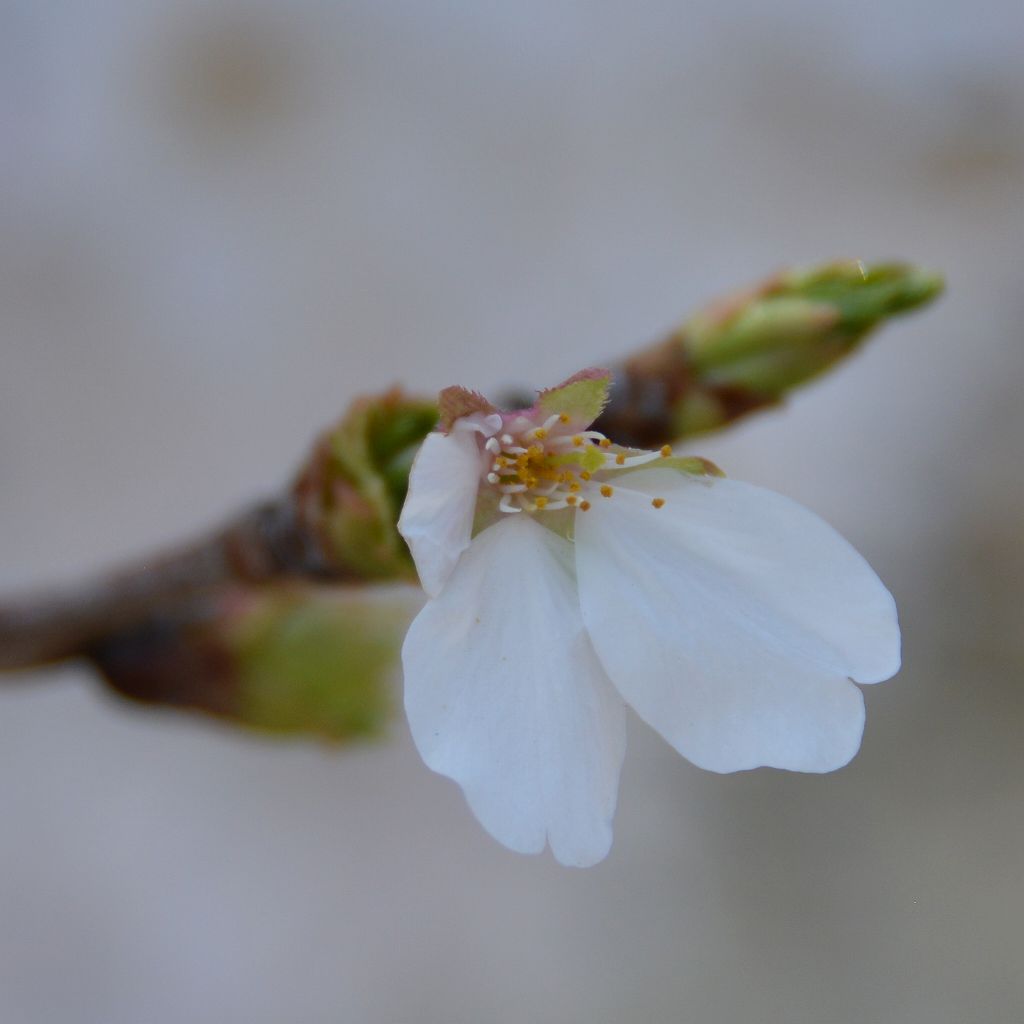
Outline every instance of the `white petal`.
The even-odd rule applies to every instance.
[[[612,841],[611,825],[625,743],[625,709],[597,660],[583,627],[573,578],[571,545],[522,514],[482,531],[460,561],[440,596],[429,602],[411,626],[403,648],[406,711],[416,745],[428,767],[459,782],[479,822],[500,842],[519,852],[539,853],[548,841],[556,858],[564,864],[586,866],[605,858]]]
[[[410,547],[423,588],[432,597],[440,592],[461,554],[469,547],[483,459],[478,441],[473,431],[457,430],[447,435],[437,432],[426,435],[411,468],[408,493],[398,524],[398,529]]]
[[[717,571],[720,582],[756,603],[764,617],[763,623],[778,635],[785,622],[801,634],[801,656],[818,657],[823,664],[866,685],[888,679],[900,670],[900,636],[895,601],[865,559],[832,527],[808,509],[780,494],[744,482],[719,478],[702,479],[656,470],[643,470],[622,479],[624,487],[666,497],[666,506],[659,511],[679,527],[672,540]],[[794,647],[799,643],[796,634],[789,635]]]
[[[871,645],[889,642],[895,626],[890,597],[856,553],[820,520],[787,501],[785,511],[797,518],[795,530],[771,493],[723,479],[709,483],[686,479],[666,490],[661,472],[655,482],[667,503],[660,511],[651,508],[650,495],[620,486],[576,519],[577,566],[582,613],[600,659],[617,688],[642,717],[692,762],[714,771],[733,771],[765,765],[804,771],[828,771],[847,763],[859,747],[864,722],[863,697],[847,677],[858,666],[883,664]],[[792,546],[797,532],[811,558]],[[893,625],[882,628],[887,607]],[[853,619],[845,624],[842,617],[847,606]],[[811,601],[816,580],[818,603]],[[866,657],[857,640],[869,647]]]

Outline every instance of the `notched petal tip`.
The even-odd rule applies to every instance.
[[[716,743],[675,748],[698,767],[721,775],[766,768],[809,774],[826,774],[845,768],[860,751],[866,719],[863,694],[852,681],[819,676],[805,692],[796,686],[772,706],[751,710],[751,720],[745,729],[741,723],[715,724],[711,729],[721,733]]]
[[[830,772],[846,764],[859,748],[864,722],[863,695],[847,677],[869,679],[890,670],[894,627],[891,598],[861,557],[820,519],[778,495],[732,481],[715,481],[703,488],[681,481],[666,490],[665,510],[651,516],[647,495],[624,484],[616,497],[576,523],[576,561],[583,618],[605,670],[629,704],[682,754],[705,770],[732,772],[766,766],[804,772]],[[636,480],[645,487],[665,475],[652,472]]]
[[[602,827],[591,825],[586,827],[583,833],[563,835],[549,827],[524,834],[515,829],[509,829],[507,822],[501,819],[495,820],[492,794],[475,795],[460,784],[467,805],[490,837],[513,853],[537,857],[548,851],[557,863],[567,868],[586,868],[595,866],[607,859],[613,844],[613,825],[610,817]]]
[[[567,542],[525,517],[511,517],[477,535],[439,597],[427,603],[408,631],[402,653],[405,681],[405,707],[413,739],[427,766],[459,783],[475,816],[494,838],[516,852],[540,853],[548,843],[556,860],[565,865],[588,866],[607,856],[625,741],[625,709],[597,660],[580,618]]]
[[[870,639],[865,641],[865,651],[855,670],[849,677],[852,681],[862,685],[871,685],[887,681],[899,673],[902,667],[902,639],[896,602],[881,580],[876,577],[878,590],[877,603],[879,607]]]
[[[567,847],[552,839],[548,839],[552,854],[555,860],[564,867],[575,868],[587,868],[595,866],[605,860],[609,855],[613,841],[613,830],[611,821],[608,821],[606,834],[599,842],[595,837],[587,847]]]

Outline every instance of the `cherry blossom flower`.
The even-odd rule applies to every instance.
[[[620,447],[590,428],[606,400],[610,373],[590,369],[541,394],[531,409],[501,413],[480,396],[456,387],[441,393],[441,427],[426,438],[414,462],[399,528],[409,545],[429,600],[409,629],[403,648],[406,712],[416,746],[428,767],[459,782],[474,813],[490,834],[514,851],[537,853],[549,844],[557,861],[578,867],[593,864],[607,856],[625,743],[625,703],[695,765],[721,773],[768,766],[806,772],[829,772],[849,762],[860,745],[865,717],[860,684],[884,681],[900,668],[900,639],[894,600],[864,559],[826,523],[799,505],[766,489],[726,479],[704,460]]]

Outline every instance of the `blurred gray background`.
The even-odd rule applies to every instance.
[[[201,528],[285,479],[314,434],[359,393],[401,381],[427,392],[454,381],[486,390],[514,382],[539,386],[656,337],[698,303],[785,264],[838,257],[906,257],[946,271],[951,289],[937,308],[893,326],[848,365],[774,412],[698,447],[732,474],[787,492],[825,516],[867,556],[897,596],[905,631],[905,671],[868,693],[868,727],[860,758],[835,776],[808,777],[765,771],[718,778],[690,766],[634,720],[610,859],[582,873],[506,852],[477,826],[455,786],[422,767],[399,720],[388,743],[340,751],[253,737],[204,721],[120,704],[80,669],[46,672],[0,692],[0,1019],[6,1024],[633,1022],[716,1024],[1011,1024],[1024,1018],[1024,636],[1024,475],[1021,471],[1024,293],[1024,10],[1018,0],[507,2],[440,3],[304,0],[49,3],[3,0],[0,18],[0,584],[7,588],[71,577]]]

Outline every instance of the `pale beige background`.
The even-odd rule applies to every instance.
[[[906,670],[868,693],[869,722],[861,757],[834,777],[703,774],[634,722],[611,858],[584,873],[503,851],[477,827],[455,787],[422,767],[399,721],[389,743],[341,753],[302,743],[272,743],[188,718],[141,711],[106,696],[83,670],[56,671],[0,692],[0,1019],[6,1024],[637,1022],[712,1024],[1011,1024],[1024,1018],[1023,473],[1024,10],[1017,1],[724,2],[201,2],[4,0],[0,7],[0,583],[6,587],[67,577],[204,526],[283,479],[312,435],[358,392],[392,384],[540,385],[655,336],[696,303],[785,263],[841,256],[912,258],[947,271],[951,291],[936,310],[894,327],[848,366],[776,413],[699,448],[732,473],[781,489],[825,515],[865,553],[897,594],[905,630]]]

